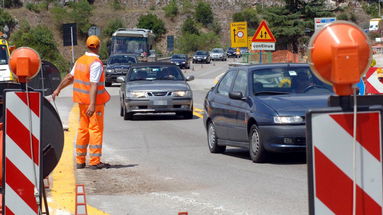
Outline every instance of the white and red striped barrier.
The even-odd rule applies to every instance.
[[[41,122],[41,94],[38,92],[29,92],[29,96],[24,92],[6,92],[5,97],[5,121],[4,144],[4,159],[3,180],[4,194],[3,211],[5,215],[28,215],[39,214],[39,207],[40,195],[41,190],[40,181],[42,171],[41,166],[40,138],[41,136],[40,126]]]
[[[381,118],[382,116],[380,111],[358,112],[357,119],[356,144],[354,148],[353,144],[353,113],[333,112],[328,113],[314,111],[308,115],[308,151],[310,214],[352,214],[353,208],[353,194],[354,172],[353,161],[354,149],[356,152],[355,162],[356,202],[356,214],[375,215],[383,214],[383,191],[382,178],[383,174],[382,165],[382,151]]]

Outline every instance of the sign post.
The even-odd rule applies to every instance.
[[[236,48],[247,47],[248,45],[248,39],[247,26],[247,22],[234,22],[230,24],[230,30],[231,46],[232,48]]]
[[[76,23],[70,23],[66,24],[63,24],[63,45],[66,46],[71,46],[72,58],[72,63],[74,63],[74,50],[73,46],[76,45],[77,45],[77,28]]]
[[[258,27],[252,39],[252,50],[260,50],[260,63],[262,63],[262,50],[266,50],[271,51],[275,50],[275,44],[276,40],[270,29],[267,24],[265,20],[262,20],[262,21]]]

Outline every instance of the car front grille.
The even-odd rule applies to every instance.
[[[158,91],[156,92],[148,92],[148,95],[151,96],[170,96],[171,92],[165,91]]]

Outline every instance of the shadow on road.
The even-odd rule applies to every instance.
[[[153,121],[170,120],[193,120],[198,119],[200,118],[194,115],[193,114],[193,119],[185,119],[184,117],[173,114],[136,114],[138,115],[134,115],[132,120],[130,121]]]
[[[125,168],[129,168],[138,166],[138,164],[130,164],[126,165],[120,164],[111,164],[109,168],[110,169],[116,169]]]
[[[269,153],[267,159],[264,163],[267,163],[280,165],[301,164],[305,164],[306,162],[306,153],[302,152],[298,152],[300,153]],[[250,156],[248,150],[239,148],[228,148],[224,153],[224,155],[228,155],[230,156],[248,160],[251,161]]]

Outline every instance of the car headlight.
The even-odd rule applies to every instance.
[[[185,64],[187,62],[182,62],[180,63]]]
[[[193,59],[196,59],[196,56],[193,56]]]
[[[143,91],[128,91],[127,93],[127,97],[130,98],[146,98],[147,96],[147,92]]]
[[[112,73],[114,71],[112,69],[108,69],[107,68],[106,73]]]
[[[177,97],[191,97],[191,91],[174,91],[173,93],[172,91],[172,96]]]
[[[206,57],[206,56],[202,58],[204,59],[208,58]]]
[[[302,117],[300,116],[274,116],[274,123],[279,124],[292,124],[303,123],[304,121]]]

